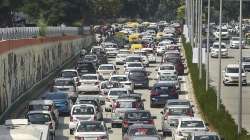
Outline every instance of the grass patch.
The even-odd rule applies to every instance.
[[[208,91],[206,91],[205,82],[205,72],[207,72],[203,69],[202,75],[203,73],[202,79],[199,79],[199,74],[198,65],[192,63],[192,47],[190,43],[186,43],[186,38],[182,37],[183,46],[184,48],[187,60],[187,63],[191,77],[191,78],[193,85],[194,93],[196,97],[198,103],[204,117],[205,121],[209,122],[209,123],[213,129],[214,128],[221,136],[225,138],[225,140],[250,140],[250,136],[248,135],[247,134],[246,130],[242,129],[242,132],[239,136],[237,133],[237,126],[233,119],[226,109],[224,105],[220,104],[220,109],[221,110],[217,111],[217,105],[216,103],[217,99],[216,94],[216,90],[211,87],[210,86]]]

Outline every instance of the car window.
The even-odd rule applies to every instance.
[[[132,113],[127,113],[125,117],[131,120],[136,119],[151,119],[151,116],[149,112],[130,112]]]
[[[174,66],[160,66],[160,70],[174,70]]]
[[[96,101],[90,100],[78,100],[77,103],[80,104],[92,104],[96,106],[98,106],[98,103]]]
[[[111,81],[127,81],[127,77],[123,77],[122,76],[118,77],[111,77]]]
[[[194,136],[194,140],[219,140],[218,136],[211,135],[203,136],[205,135],[201,136]]]
[[[130,72],[129,75],[131,77],[143,77],[147,76],[146,73],[142,72]]]
[[[48,105],[29,105],[28,107],[29,111],[36,110],[49,110],[50,108],[50,106]]]
[[[104,132],[105,131],[105,127],[100,123],[81,123],[78,127],[77,131],[80,132]]]
[[[127,91],[110,91],[109,94],[111,96],[115,96],[126,95],[127,93]]]
[[[171,108],[168,110],[168,114],[171,115],[187,115],[188,111],[189,113],[189,108]]]
[[[167,104],[168,106],[173,105],[188,105],[189,107],[190,103],[187,101],[183,101],[181,102],[168,102]]]
[[[250,62],[250,57],[243,57],[243,62]]]
[[[135,102],[127,101],[121,101],[117,102],[116,108],[117,107],[118,108],[134,108],[135,106]]]
[[[213,45],[213,48],[217,48],[218,50],[219,46],[220,45],[215,44],[217,45]],[[222,46],[221,44],[221,48],[224,49],[227,47],[223,45]]]
[[[39,113],[34,113],[32,114],[28,114],[28,116],[27,116],[29,121],[33,124],[45,124],[46,122],[50,122],[51,120],[50,115],[49,114]]]
[[[114,67],[112,66],[101,66],[100,65],[99,70],[114,70]]]
[[[73,115],[89,115],[94,114],[94,108],[93,107],[81,106],[77,106],[73,108]]]
[[[135,128],[131,129],[128,133],[130,136],[134,136],[149,135],[157,135],[157,132],[155,128]]]
[[[239,68],[227,68],[227,73],[239,73]],[[242,68],[242,73],[244,73],[244,72]]]
[[[97,76],[91,75],[84,75],[80,77],[82,78],[80,79],[85,80],[97,80]]]
[[[181,123],[180,127],[185,128],[201,128],[205,127],[203,122],[201,121],[181,121]]]
[[[125,60],[128,62],[141,62],[143,60],[139,57],[129,57]]]
[[[55,86],[74,86],[74,81],[72,80],[56,80],[55,82]]]
[[[61,73],[62,77],[69,78],[76,77],[77,75],[77,73],[73,71],[64,71],[63,73],[62,71],[62,75]]]
[[[129,62],[128,67],[143,67],[141,63],[130,63]]]
[[[166,94],[167,92],[167,94],[171,92],[174,88],[173,86],[155,86],[154,88],[155,92],[162,94]]]

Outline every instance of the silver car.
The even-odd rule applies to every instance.
[[[109,140],[109,132],[110,132],[106,125],[103,121],[81,121],[79,122],[78,122],[75,133],[74,134],[76,140],[105,140]]]

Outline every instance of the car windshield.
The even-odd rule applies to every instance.
[[[214,135],[204,135],[200,136],[194,136],[194,140],[219,140],[218,136]]]
[[[127,81],[127,77],[123,76],[125,77],[119,76],[121,77],[116,76],[118,77],[111,77],[111,81]]]
[[[167,94],[171,92],[174,88],[173,86],[165,86],[161,85],[163,86],[155,86],[154,89],[156,93],[165,94]]]
[[[243,62],[250,62],[250,57],[243,57]]]
[[[217,45],[213,45],[213,48],[218,49],[219,49],[219,45],[215,44]],[[221,48],[224,49],[227,47],[225,45],[221,45]]]
[[[28,114],[28,116],[27,116],[29,121],[33,124],[45,124],[46,122],[50,122],[51,120],[50,115],[49,114],[41,113],[31,113],[33,114]]]
[[[93,100],[77,100],[77,104],[92,104],[96,106],[99,104]]]
[[[143,60],[139,57],[129,57],[125,60],[128,62],[141,62]]]
[[[84,75],[80,77],[82,78],[80,79],[85,80],[97,80],[97,76],[93,75]]]
[[[160,70],[174,70],[174,66],[170,66],[172,65],[168,66],[160,66]]]
[[[78,127],[77,132],[104,132],[105,131],[105,127],[100,123],[90,123],[85,122],[81,123]]]
[[[36,110],[49,110],[50,109],[50,105],[29,105],[28,109],[29,111]]]
[[[178,77],[177,79],[177,76],[165,75],[161,75],[160,77],[160,81],[177,81]]]
[[[130,72],[129,75],[131,77],[138,78],[145,77],[147,75],[143,72]]]
[[[173,105],[189,105],[191,104],[187,101],[183,101],[179,102],[168,102],[167,104],[168,106]]]
[[[55,94],[51,93],[53,94],[48,94],[46,95],[46,99],[52,100],[61,99],[66,99],[66,94],[65,93],[61,93]]]
[[[139,136],[143,135],[142,136],[146,135],[150,135],[148,136],[153,135],[157,135],[157,132],[155,128],[145,128],[141,127],[143,128],[133,128],[127,133],[131,136]]]
[[[227,73],[239,73],[239,68],[227,68]],[[242,74],[244,72],[242,68]]]
[[[121,101],[117,102],[117,103],[116,107],[119,108],[134,108],[135,106],[134,107],[134,102],[130,101]]]
[[[171,115],[179,115],[177,116],[181,115],[185,115],[189,112],[189,108],[171,108],[168,110],[168,114]]]
[[[114,67],[112,66],[101,66],[100,65],[99,70],[114,70]]]
[[[128,114],[124,117],[129,119],[131,120],[136,119],[151,119],[151,116],[149,112],[129,112],[131,113],[126,113]]]
[[[128,67],[143,67],[141,63],[130,63],[129,62]]]
[[[111,96],[115,96],[126,95],[127,93],[127,91],[119,90],[121,91],[110,91],[109,94]]]
[[[55,82],[55,86],[74,86],[74,84],[73,80],[56,80]]]
[[[92,55],[86,55],[84,58],[84,60],[95,60],[97,57],[98,56]]]
[[[73,113],[72,111],[73,115],[90,115],[94,114],[94,108],[89,106],[77,106],[73,108]]]
[[[121,84],[117,83],[102,83],[101,85],[101,89],[107,89],[116,88],[120,88],[121,86]]]
[[[62,72],[62,77],[67,78],[72,78],[77,76],[77,73],[74,71],[66,71]]]
[[[181,121],[181,127],[184,128],[201,128],[205,127],[203,122],[201,121]]]

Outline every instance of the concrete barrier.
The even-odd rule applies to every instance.
[[[86,46],[89,46],[93,41],[93,36],[87,36],[85,37],[73,40],[53,42],[54,43],[49,43],[33,46],[28,46],[13,50],[7,53],[0,55],[0,107],[0,120],[7,113],[14,103],[18,102],[27,92],[30,89],[41,82],[53,72],[61,67],[64,63],[78,55],[79,51]]]

